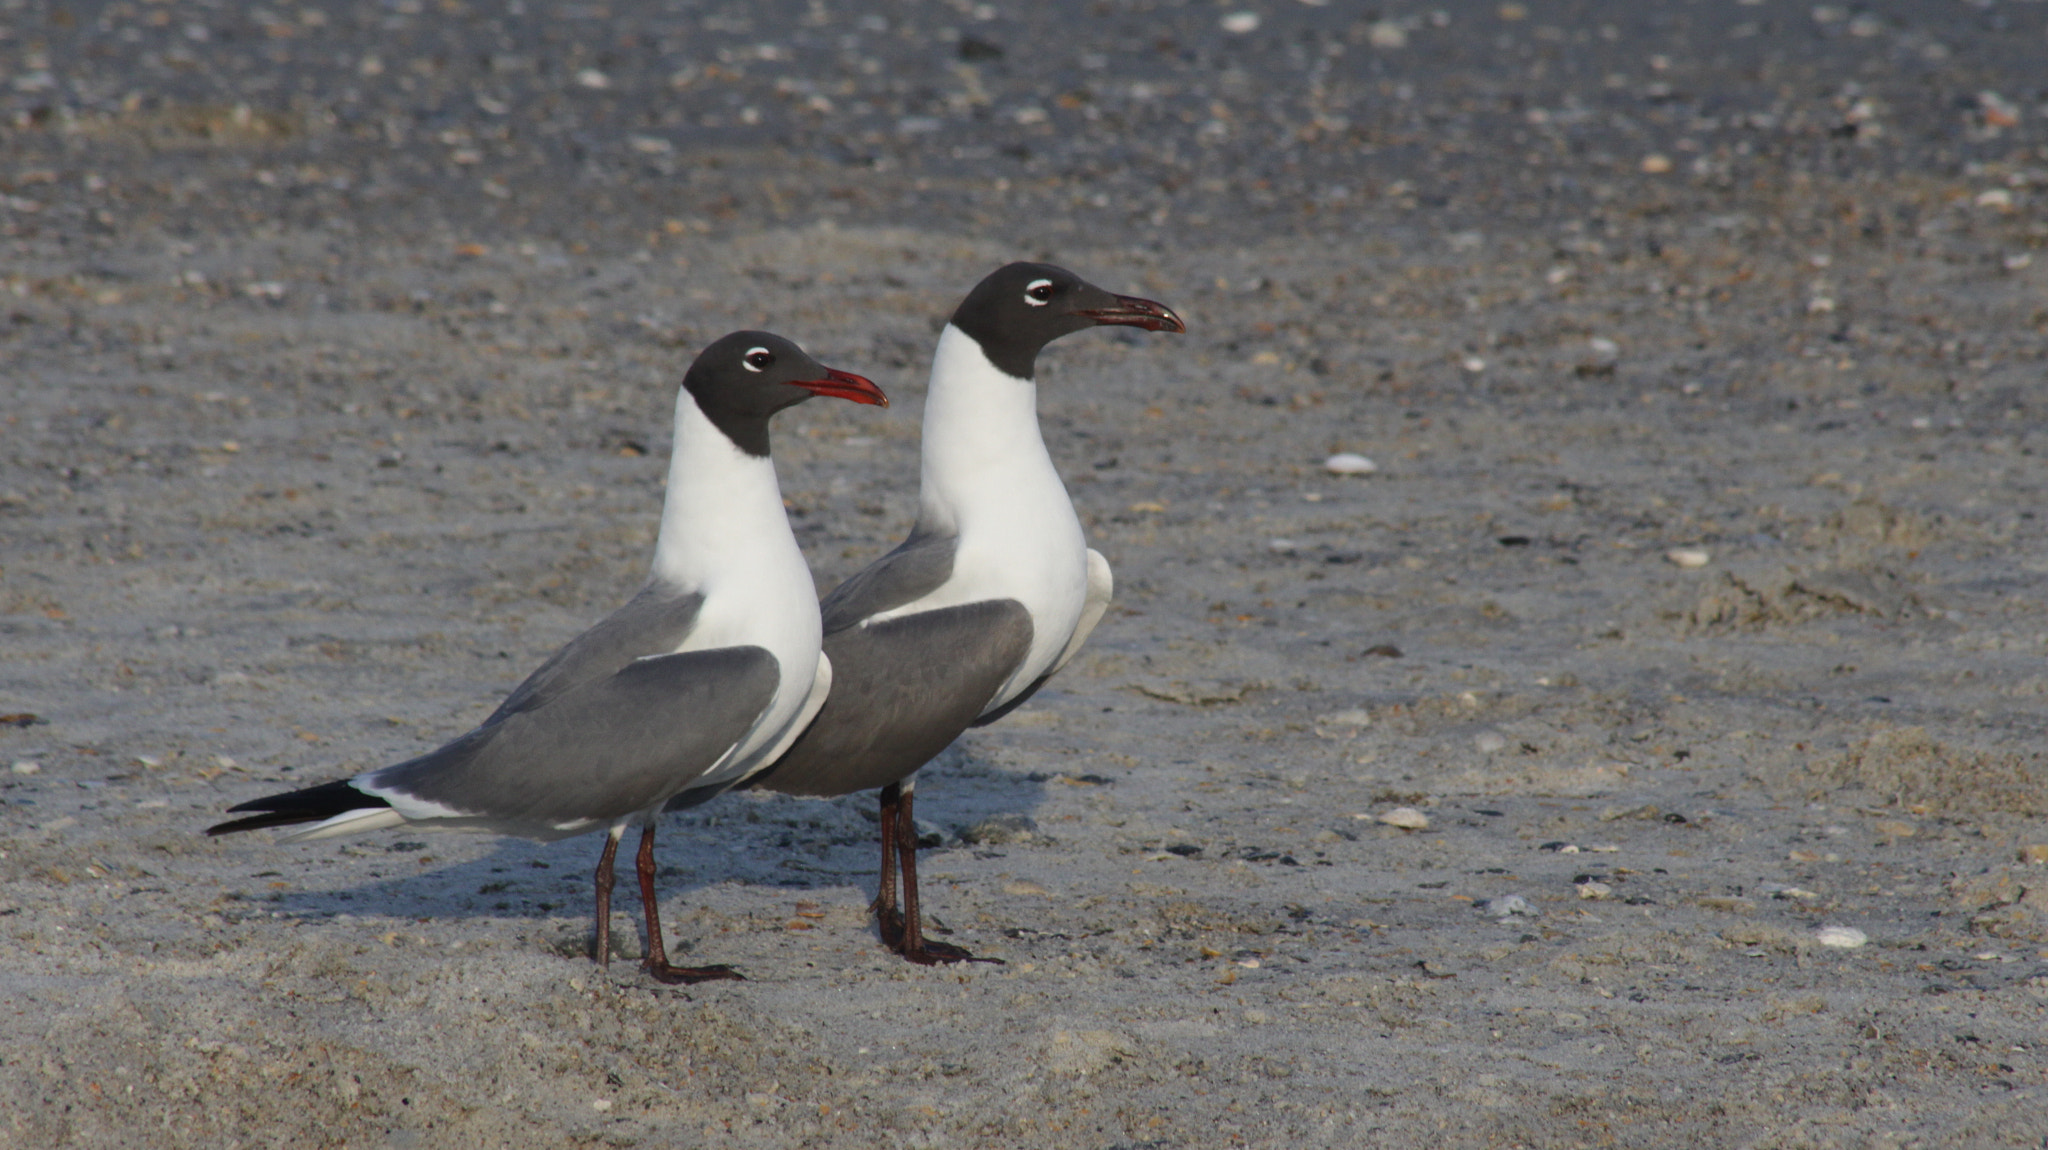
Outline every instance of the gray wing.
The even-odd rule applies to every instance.
[[[824,631],[827,635],[856,626],[868,617],[914,602],[942,586],[951,575],[957,546],[957,536],[946,534],[923,534],[915,532],[905,542],[835,588],[821,603]]]
[[[777,659],[763,648],[747,645],[632,660],[613,674],[568,685],[552,682],[544,700],[538,690],[518,709],[503,708],[486,724],[430,754],[371,773],[358,784],[368,793],[401,795],[442,805],[458,815],[494,822],[561,826],[578,821],[612,821],[657,804],[710,768],[747,733],[772,700],[780,680]]]
[[[824,648],[834,667],[832,688],[816,718],[778,761],[746,785],[792,794],[837,795],[884,786],[909,776],[947,746],[974,720],[1029,652],[1033,625],[1024,606],[1007,598],[939,609],[826,634]]]
[[[614,675],[637,659],[674,653],[694,625],[703,601],[703,595],[651,583],[623,606],[564,646],[520,684],[482,724],[487,727],[516,713],[544,706],[565,692]]]

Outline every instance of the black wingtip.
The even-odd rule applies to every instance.
[[[207,828],[204,833],[210,837],[274,826],[282,826],[314,821],[315,816],[291,814],[267,814],[220,823]]]
[[[216,824],[205,831],[209,837],[251,830],[321,821],[353,810],[388,808],[391,803],[357,789],[347,779],[331,783],[248,801],[229,808],[229,813],[248,811],[257,813],[249,817]]]

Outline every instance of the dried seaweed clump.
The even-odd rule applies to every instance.
[[[1851,788],[1871,792],[1889,805],[1919,807],[1936,814],[1979,814],[2002,812],[2029,815],[2048,813],[2048,757],[2041,753],[1959,747],[1935,740],[1922,726],[1882,728],[1850,746],[1839,758],[1817,761],[1807,769],[1808,780],[1821,792]]]

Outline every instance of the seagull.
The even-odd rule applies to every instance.
[[[641,826],[637,868],[648,938],[645,968],[657,981],[673,984],[742,977],[727,966],[679,967],[667,962],[654,887],[654,820],[673,797],[690,788],[707,799],[775,759],[814,717],[828,694],[833,672],[822,651],[816,587],[788,524],[769,450],[769,420],[775,413],[817,395],[886,406],[886,396],[867,378],[824,367],[787,338],[743,330],[710,343],[687,370],[676,404],[674,449],[650,580],[629,602],[566,645],[530,676],[477,728],[429,754],[320,786],[256,799],[229,809],[253,814],[208,828],[209,836],[273,826],[297,826],[282,841],[301,842],[401,826],[489,831],[549,841],[607,829],[595,880],[595,959],[608,968],[611,894],[617,845],[629,826]]]
[[[833,590],[822,603],[825,650],[835,669],[834,684],[817,716],[778,759],[745,785],[798,795],[833,796],[880,787],[881,878],[874,909],[885,946],[918,965],[975,960],[965,949],[924,938],[919,914],[913,798],[916,771],[968,728],[993,722],[1024,702],[1073,657],[1109,606],[1113,583],[1108,561],[1087,546],[1081,525],[1040,434],[1036,410],[1035,361],[1043,346],[1064,335],[1103,324],[1184,333],[1183,321],[1159,302],[1111,293],[1058,266],[1015,262],[990,274],[968,294],[942,332],[935,353],[924,419],[920,515],[907,541]]]

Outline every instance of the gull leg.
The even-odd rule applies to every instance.
[[[871,908],[876,917],[880,937],[886,947],[893,951],[900,951],[903,934],[903,918],[897,906],[898,811],[903,798],[901,783],[892,783],[881,789],[879,800],[879,824],[881,847],[878,894]]]
[[[902,928],[898,944],[892,948],[908,961],[922,965],[962,962],[979,962],[1002,964],[1004,960],[975,956],[963,948],[945,943],[926,940],[922,931],[916,869],[917,836],[914,819],[914,793],[902,793],[895,827],[903,882]]]
[[[676,967],[667,962],[655,891],[656,868],[653,855],[654,825],[650,820],[644,828],[636,860],[636,869],[641,891],[648,937],[645,969],[655,979],[666,984],[688,984],[719,979],[744,980],[744,976],[723,964],[701,967]]]
[[[602,969],[608,970],[610,951],[610,926],[611,896],[615,880],[615,858],[618,845],[624,831],[623,824],[613,828],[608,834],[595,875],[595,922],[594,959]]]

